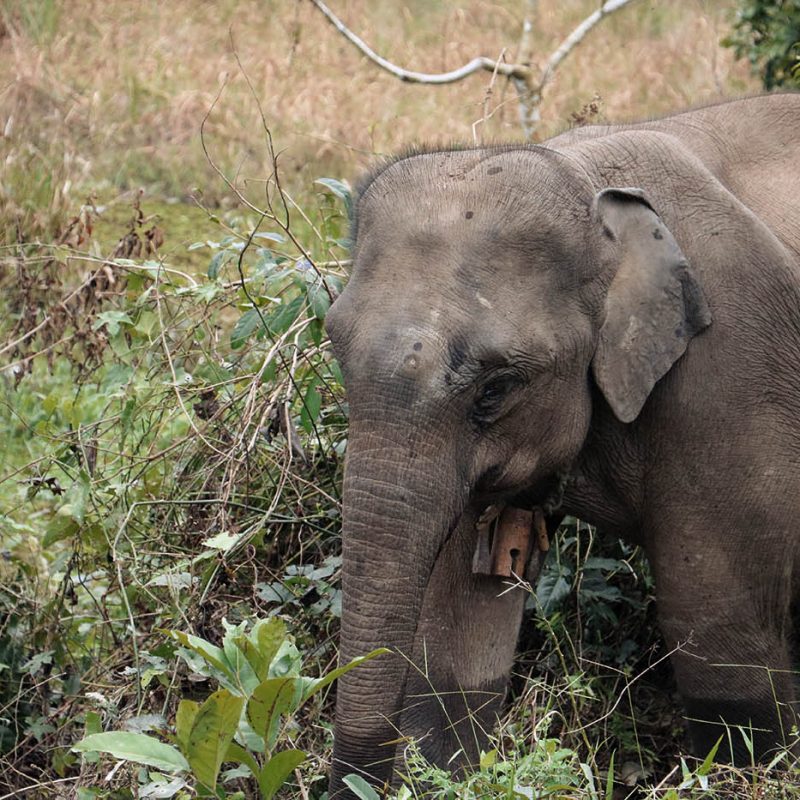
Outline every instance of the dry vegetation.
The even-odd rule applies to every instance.
[[[266,170],[256,109],[231,51],[234,45],[260,99],[279,146],[288,186],[307,192],[309,181],[322,174],[351,175],[372,157],[413,143],[472,139],[472,124],[481,117],[489,75],[476,75],[461,83],[436,89],[404,84],[379,71],[342,40],[308,2],[284,2],[175,0],[168,3],[32,0],[6,0],[0,57],[3,194],[22,203],[30,179],[36,181],[37,210],[69,202],[70,195],[90,187],[110,199],[117,188],[157,187],[164,193],[182,198],[195,186],[218,200],[224,191],[209,169],[199,144],[199,124],[223,84],[227,86],[208,123],[209,143],[216,160],[253,178],[262,178]],[[637,2],[606,22],[564,65],[544,101],[542,136],[559,131],[597,95],[601,96],[600,117],[614,120],[656,114],[757,88],[746,68],[718,45],[732,18],[731,3],[708,0],[671,0],[667,2]],[[349,0],[333,6],[343,19],[388,59],[426,72],[457,67],[476,54],[514,59],[520,32],[523,0],[453,2],[372,2]],[[597,4],[592,0],[542,1],[535,50],[545,55]],[[514,93],[498,83],[490,104],[494,113],[482,131],[487,140],[518,137]]]
[[[208,684],[175,658],[159,629],[180,627],[219,642],[222,624],[280,612],[290,623],[310,673],[323,672],[335,661],[338,493],[346,426],[340,381],[320,330],[329,286],[344,278],[346,219],[341,199],[313,184],[319,177],[351,178],[373,158],[416,142],[472,141],[475,120],[483,141],[519,138],[515,92],[497,79],[487,100],[488,72],[440,89],[400,83],[365,60],[304,0],[179,0],[131,3],[118,0],[6,0],[0,10],[0,359],[0,433],[6,438],[0,490],[0,800],[31,797],[128,798],[141,781],[133,768],[115,770],[69,751],[86,728],[117,728],[150,712],[172,720],[180,697],[199,697]],[[662,782],[640,797],[701,797],[707,780],[679,766],[680,717],[669,697],[670,677],[653,630],[652,586],[637,555],[618,544],[593,563],[594,532],[575,524],[549,576],[553,589],[592,589],[552,600],[552,613],[529,627],[515,684],[515,700],[497,747],[505,757],[548,741],[563,745],[564,774],[579,774],[577,760],[600,780],[616,752],[617,798],[637,783]],[[541,138],[572,124],[648,116],[758,90],[746,67],[718,45],[732,20],[732,2],[704,0],[639,1],[604,22],[563,65],[543,99]],[[424,72],[451,69],[478,55],[516,59],[524,1],[330,0],[338,16],[389,60]],[[320,797],[329,754],[331,698],[319,698],[281,730],[281,739],[312,752],[312,759],[294,775],[286,797]],[[264,130],[245,72],[272,131],[291,217],[288,233],[276,220],[262,220],[216,175],[200,142],[203,119],[209,155],[260,205],[268,182],[281,217]],[[544,58],[598,0],[542,0],[534,50]],[[739,773],[726,773],[716,796],[789,797],[770,783],[751,785]],[[252,796],[252,785],[236,778],[227,797]],[[229,536],[216,554],[207,541],[218,533]],[[594,798],[586,782],[569,797]],[[272,239],[250,240],[259,225]],[[681,794],[666,794],[683,779]]]

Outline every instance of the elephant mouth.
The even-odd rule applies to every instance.
[[[479,502],[475,504],[477,509],[475,527],[476,542],[472,566],[473,573],[488,576],[526,578],[530,581],[535,580],[550,545],[548,522],[553,522],[561,505],[569,474],[565,471],[551,475],[525,490],[514,493],[500,492],[481,494]]]
[[[537,577],[544,557],[550,547],[545,515],[541,507],[537,506],[530,509],[508,504],[503,506],[489,505],[478,518],[476,524],[476,542],[472,565],[473,574],[532,580]]]

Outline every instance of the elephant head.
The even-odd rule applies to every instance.
[[[379,786],[390,780],[396,740],[402,735],[423,734],[432,758],[449,761],[445,732],[430,723],[431,703],[417,703],[411,692],[428,662],[443,664],[435,688],[461,697],[484,688],[502,694],[522,607],[492,600],[505,588],[491,579],[466,577],[476,518],[489,503],[546,494],[554,476],[568,472],[585,443],[596,404],[606,403],[621,425],[635,420],[654,387],[710,318],[702,295],[673,236],[638,188],[595,189],[585,174],[545,147],[415,153],[385,165],[364,182],[355,205],[352,278],[328,315],[327,328],[342,369],[350,406],[350,428],[344,486],[342,660],[385,645],[395,653],[374,660],[341,678],[337,700],[332,796],[344,796],[341,777],[359,771]],[[492,643],[498,627],[510,644]],[[459,655],[437,659],[435,649]]]

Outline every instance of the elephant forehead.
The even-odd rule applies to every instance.
[[[423,153],[402,157],[379,170],[364,181],[356,202],[358,226],[367,225],[375,219],[412,220],[433,215],[441,222],[494,217],[512,224],[515,219],[541,215],[552,218],[564,210],[579,204],[587,208],[592,196],[563,165],[563,158],[553,151],[538,147],[505,148],[499,147]]]

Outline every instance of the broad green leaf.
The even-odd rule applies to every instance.
[[[253,235],[252,239],[265,239],[277,242],[282,243],[286,242],[286,237],[282,234],[271,232],[258,232]]]
[[[266,763],[258,778],[259,787],[263,800],[270,800],[281,787],[292,772],[297,767],[308,757],[305,752],[295,749],[291,749],[276,754]]]
[[[269,676],[269,666],[287,636],[286,626],[280,618],[275,617],[268,619],[262,619],[257,622],[249,634],[238,637],[235,642],[245,655],[260,681],[266,680]]]
[[[85,718],[84,722],[86,735],[91,735],[102,732],[101,718],[99,713],[92,711],[87,711],[85,714]]]
[[[230,345],[232,349],[238,349],[244,346],[253,333],[261,326],[261,315],[258,309],[252,308],[245,312],[239,319],[235,325],[231,334],[230,341]]]
[[[42,540],[42,546],[46,549],[60,541],[75,535],[80,531],[80,525],[70,516],[59,512],[51,518],[46,527],[44,536]]]
[[[360,800],[380,800],[380,797],[376,790],[363,778],[356,774],[351,773],[343,778],[343,781]]]
[[[287,638],[281,644],[270,665],[269,677],[279,678],[288,677],[299,677],[302,665],[302,657],[294,643],[291,639]]]
[[[208,268],[207,275],[211,280],[216,280],[222,267],[236,255],[236,254],[231,251],[226,249],[218,252],[212,258]]]
[[[229,746],[222,762],[234,762],[242,764],[248,768],[254,777],[258,780],[260,776],[260,767],[252,754],[232,740]]]
[[[89,735],[74,745],[72,749],[81,752],[102,752],[107,753],[118,759],[131,761],[171,773],[190,770],[189,764],[178,749],[145,734],[116,731]]]
[[[327,313],[331,305],[331,301],[328,289],[320,277],[308,290],[308,297],[311,310],[314,316],[320,320],[324,320]]]
[[[92,326],[93,330],[97,330],[104,326],[107,327],[109,334],[113,336],[117,334],[122,324],[130,326],[133,325],[133,321],[126,312],[109,310],[98,314]]]
[[[199,637],[176,630],[170,630],[165,632],[185,647],[198,654],[210,665],[220,672],[233,688],[237,686],[236,675],[228,662],[223,649],[216,646]]]
[[[541,576],[538,582],[535,596],[539,604],[542,613],[548,614],[555,610],[569,594],[571,589],[571,584],[565,579],[564,575],[555,570],[552,571],[546,570]]]
[[[263,737],[266,743],[267,750],[271,751],[275,744],[281,720],[283,714],[294,712],[299,705],[303,697],[303,684],[302,679],[295,677],[286,677],[282,678],[270,678],[259,685],[248,700],[247,709],[247,718],[256,733]]]
[[[319,417],[322,401],[321,396],[316,386],[317,381],[314,378],[309,384],[304,395],[300,418],[303,427],[307,433],[311,433]]]
[[[285,332],[294,322],[297,318],[302,308],[304,300],[303,296],[297,296],[288,303],[282,305],[268,318],[267,323],[270,333],[277,336]]]
[[[189,737],[198,712],[200,708],[200,704],[194,701],[186,699],[182,699],[179,704],[176,716],[176,738],[178,745],[182,752],[186,753],[188,751]]]
[[[487,752],[481,752],[479,764],[480,769],[488,769],[496,764],[498,753],[496,749],[492,749]]]
[[[363,656],[358,657],[354,659],[347,664],[328,673],[324,676],[314,681],[310,686],[308,684],[303,695],[303,703],[319,691],[334,681],[354,668],[378,656],[392,652],[386,648],[378,648]]]
[[[224,553],[232,549],[241,539],[240,535],[231,533],[226,531],[221,532],[202,541],[202,545],[207,548],[217,550]]]
[[[225,689],[220,689],[207,698],[197,711],[186,744],[185,755],[196,778],[207,787],[214,790],[220,769],[237,728],[245,698],[231,694]]]
[[[243,622],[239,625],[233,626],[223,619],[223,624],[226,630],[222,643],[226,658],[235,676],[237,686],[241,688],[241,692],[245,697],[249,697],[258,685],[260,681],[242,649],[238,645],[237,640],[244,636],[247,623]]]

